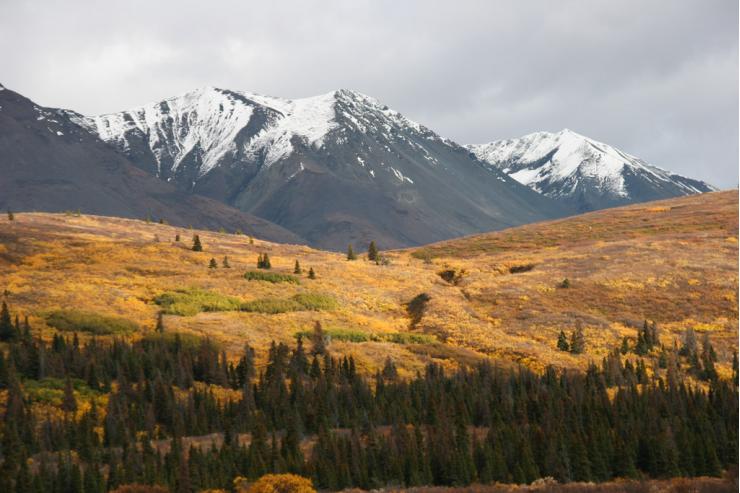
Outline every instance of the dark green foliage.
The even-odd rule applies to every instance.
[[[193,240],[192,251],[198,252],[202,252],[203,248],[198,234],[197,236],[197,234],[193,236]]]
[[[582,354],[585,350],[585,337],[581,324],[577,323],[575,328],[571,335],[569,343],[569,351],[573,354]]]
[[[9,341],[15,338],[16,334],[11,318],[9,310],[7,303],[3,300],[2,305],[0,312],[0,341]]]
[[[557,342],[557,347],[559,350],[569,352],[570,348],[565,332],[561,330],[558,337]]]
[[[155,329],[157,333],[164,333],[164,331],[163,312],[160,311],[158,314],[157,319],[156,325]]]
[[[322,355],[326,354],[328,343],[329,345],[330,340],[324,331],[322,325],[319,321],[315,321],[314,328],[311,336],[312,350],[312,354],[317,355]]]
[[[271,269],[271,263],[269,257],[270,256],[266,253],[258,255],[257,266],[258,269]]]
[[[218,264],[215,258],[211,258],[209,262],[209,267],[210,269],[214,269],[218,268]]]
[[[280,283],[284,282],[296,284],[300,283],[299,279],[291,275],[268,272],[254,271],[249,271],[244,274],[244,278],[249,281],[264,281],[274,283]]]
[[[84,346],[74,338],[55,335],[51,343],[24,337],[10,342],[0,353],[0,382],[4,395],[0,431],[0,488],[4,491],[98,492],[125,484],[158,484],[170,491],[199,491],[211,488],[231,489],[235,475],[253,480],[268,472],[293,472],[311,477],[317,487],[331,489],[424,487],[430,484],[463,488],[473,482],[527,483],[549,475],[560,481],[600,482],[619,477],[717,476],[738,464],[738,394],[735,384],[714,376],[702,387],[685,380],[674,359],[690,357],[667,351],[667,381],[659,374],[648,376],[643,358],[623,359],[616,347],[599,368],[592,363],[585,372],[501,367],[489,361],[450,371],[433,363],[406,380],[401,375],[390,357],[372,379],[361,376],[352,357],[307,356],[301,337],[293,349],[282,343],[273,343],[257,371],[254,351],[247,345],[237,361],[232,361],[211,341],[169,332],[134,341],[90,339]],[[63,418],[30,412],[32,402],[49,402],[43,395],[53,387]],[[708,338],[703,338],[698,358],[702,372],[718,358]],[[207,441],[209,433],[220,433],[219,440],[187,450],[185,436]],[[105,394],[106,412],[81,405]],[[47,378],[38,379],[41,354]],[[155,450],[150,439],[169,446]],[[245,432],[251,435],[248,445],[239,439]],[[230,399],[217,389],[232,389]],[[302,453],[307,442],[313,445],[309,454]]]
[[[293,273],[297,275],[299,275],[303,272],[302,271],[300,264],[298,260],[295,261],[294,269]]]
[[[181,235],[177,234],[175,236],[175,241],[178,242],[180,241],[180,236]]]
[[[7,216],[9,221],[14,221],[15,219],[14,214],[9,208],[7,211]]]
[[[568,278],[564,278],[559,285],[560,288],[567,289],[571,287],[571,283],[569,279]]]
[[[623,337],[622,342],[620,348],[620,352],[622,355],[626,355],[629,351],[629,341],[627,337]]]
[[[312,266],[309,270],[308,277],[310,279],[316,279],[316,274]]]
[[[509,268],[509,272],[512,274],[528,272],[534,269],[534,268],[536,264],[532,263],[526,263],[528,264],[514,265],[510,267]]]
[[[46,323],[50,326],[57,328],[58,330],[70,332],[85,332],[97,335],[124,334],[128,334],[136,332],[139,328],[137,324],[125,318],[103,315],[98,313],[79,310],[68,309],[66,310],[56,310],[51,312],[46,315]]]
[[[445,269],[437,273],[444,281],[453,285],[459,285],[463,279],[466,270],[462,269],[458,270],[454,269]]]
[[[368,248],[367,255],[368,260],[372,261],[376,261],[378,257],[379,252],[377,246],[376,247],[375,241],[371,241]]]
[[[407,303],[406,308],[408,314],[410,318],[410,325],[413,330],[421,321],[426,311],[428,304],[432,297],[426,293],[421,293],[413,298],[412,300]]]
[[[356,258],[357,258],[353,250],[353,248],[351,244],[348,245],[347,254],[347,260],[351,260],[349,261],[356,260]]]

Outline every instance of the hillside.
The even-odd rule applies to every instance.
[[[126,318],[140,325],[139,334],[153,330],[160,309],[153,301],[164,293],[196,287],[221,310],[246,305],[251,311],[210,311],[191,315],[193,292],[179,315],[164,315],[165,331],[208,335],[235,356],[246,342],[264,349],[272,339],[293,343],[298,332],[309,331],[317,320],[334,337],[329,350],[338,355],[353,353],[361,370],[375,371],[389,355],[404,374],[421,369],[426,362],[471,362],[490,356],[539,368],[547,364],[584,369],[590,360],[600,360],[626,336],[633,338],[645,319],[658,322],[662,344],[671,345],[690,327],[710,334],[718,353],[720,372],[728,376],[732,350],[737,348],[738,191],[727,191],[631,206],[430,245],[419,249],[384,252],[389,265],[377,265],[362,258],[349,262],[343,254],[315,250],[305,246],[275,244],[239,235],[201,231],[117,218],[38,213],[16,214],[14,222],[0,217],[0,285],[12,310],[30,316],[31,326],[48,337],[54,332],[45,322],[54,310],[73,309]],[[303,268],[299,283],[246,280],[243,273],[255,270],[257,255],[268,252],[274,273],[291,274],[297,259]],[[577,323],[582,324],[586,338],[586,354],[576,356],[555,349],[559,330],[571,331]],[[431,297],[420,323],[412,329],[405,304],[423,292]],[[192,233],[198,233],[205,251],[192,252]],[[439,275],[447,269],[461,276],[449,283]],[[307,279],[308,268],[314,268],[318,279]],[[208,268],[210,258],[216,259],[219,268]],[[228,256],[229,269],[221,267],[223,256]],[[568,278],[570,287],[558,287]]]

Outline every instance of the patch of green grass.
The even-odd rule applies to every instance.
[[[372,342],[387,342],[395,344],[432,344],[438,341],[433,335],[403,332],[381,333],[371,333],[350,329],[343,329],[325,329],[324,333],[332,339],[338,341],[355,343]],[[312,331],[302,331],[295,334],[296,337],[300,336],[309,339],[313,333]]]
[[[317,293],[302,293],[297,294],[290,298],[264,298],[246,302],[241,304],[241,311],[274,314],[298,311],[320,311],[336,309],[339,305],[335,299],[328,295]]]
[[[300,284],[300,280],[296,277],[292,275],[261,271],[249,271],[244,274],[244,278],[249,281],[255,280],[258,281],[264,281],[272,283],[279,283],[286,282],[296,284]]]
[[[62,331],[77,332],[84,332],[99,335],[129,334],[137,331],[140,327],[135,323],[125,318],[103,315],[98,313],[71,309],[56,310],[46,314],[46,323],[50,326]]]
[[[184,316],[191,316],[201,312],[235,311],[239,310],[242,303],[240,299],[197,288],[186,289],[166,292],[161,294],[154,299],[154,302],[162,307],[163,313]]]
[[[26,393],[33,401],[49,403],[55,405],[60,405],[63,399],[65,384],[65,379],[48,377],[41,380],[24,380],[23,386]],[[89,400],[98,397],[102,394],[89,388],[83,380],[79,379],[72,379],[72,384],[74,389],[78,396],[85,400]]]

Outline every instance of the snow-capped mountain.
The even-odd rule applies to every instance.
[[[502,140],[480,145],[467,146],[480,160],[504,172],[519,182],[549,197],[568,203],[581,212],[619,205],[712,191],[716,189],[706,183],[670,173],[611,146],[594,140],[567,129],[556,133],[542,132],[533,133],[517,139]]]
[[[186,190],[212,197],[274,222],[320,246],[343,249],[351,241],[361,246],[374,238],[386,247],[412,245],[564,215],[571,211],[528,189],[503,173],[481,164],[468,150],[440,136],[365,95],[345,89],[314,97],[291,100],[209,87],[127,111],[94,117],[71,116],[81,125],[94,132],[142,168]]]
[[[77,120],[80,116],[68,111],[42,107],[17,93],[0,85],[0,197],[0,208],[21,211],[52,211],[79,210],[84,213],[137,218],[141,219],[147,216],[163,219],[174,225],[217,229],[222,227],[232,231],[239,229],[246,233],[270,240],[296,243],[303,242],[300,237],[276,225],[211,199],[185,192],[156,178],[140,169],[124,156],[70,119],[71,114]]]

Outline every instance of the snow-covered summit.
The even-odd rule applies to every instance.
[[[697,193],[713,190],[710,185],[674,174],[645,162],[612,146],[592,139],[568,129],[564,129],[556,133],[538,132],[526,135],[520,138],[495,141],[487,144],[467,146],[479,159],[501,170],[519,182],[553,198],[576,201],[579,208],[587,210],[621,203]]]
[[[241,91],[234,91],[211,87],[204,87],[158,102],[154,102],[126,111],[91,117],[76,116],[78,123],[95,132],[105,141],[130,154],[151,153],[156,163],[156,172],[160,177],[175,173],[184,164],[198,163],[197,177],[203,176],[224,161],[238,156],[266,167],[290,154],[299,143],[308,147],[321,148],[326,136],[342,124],[349,124],[361,131],[370,131],[369,127],[374,126],[389,131],[394,127],[404,127],[429,132],[420,125],[381,104],[375,99],[356,91],[341,89],[317,96],[291,100]]]

